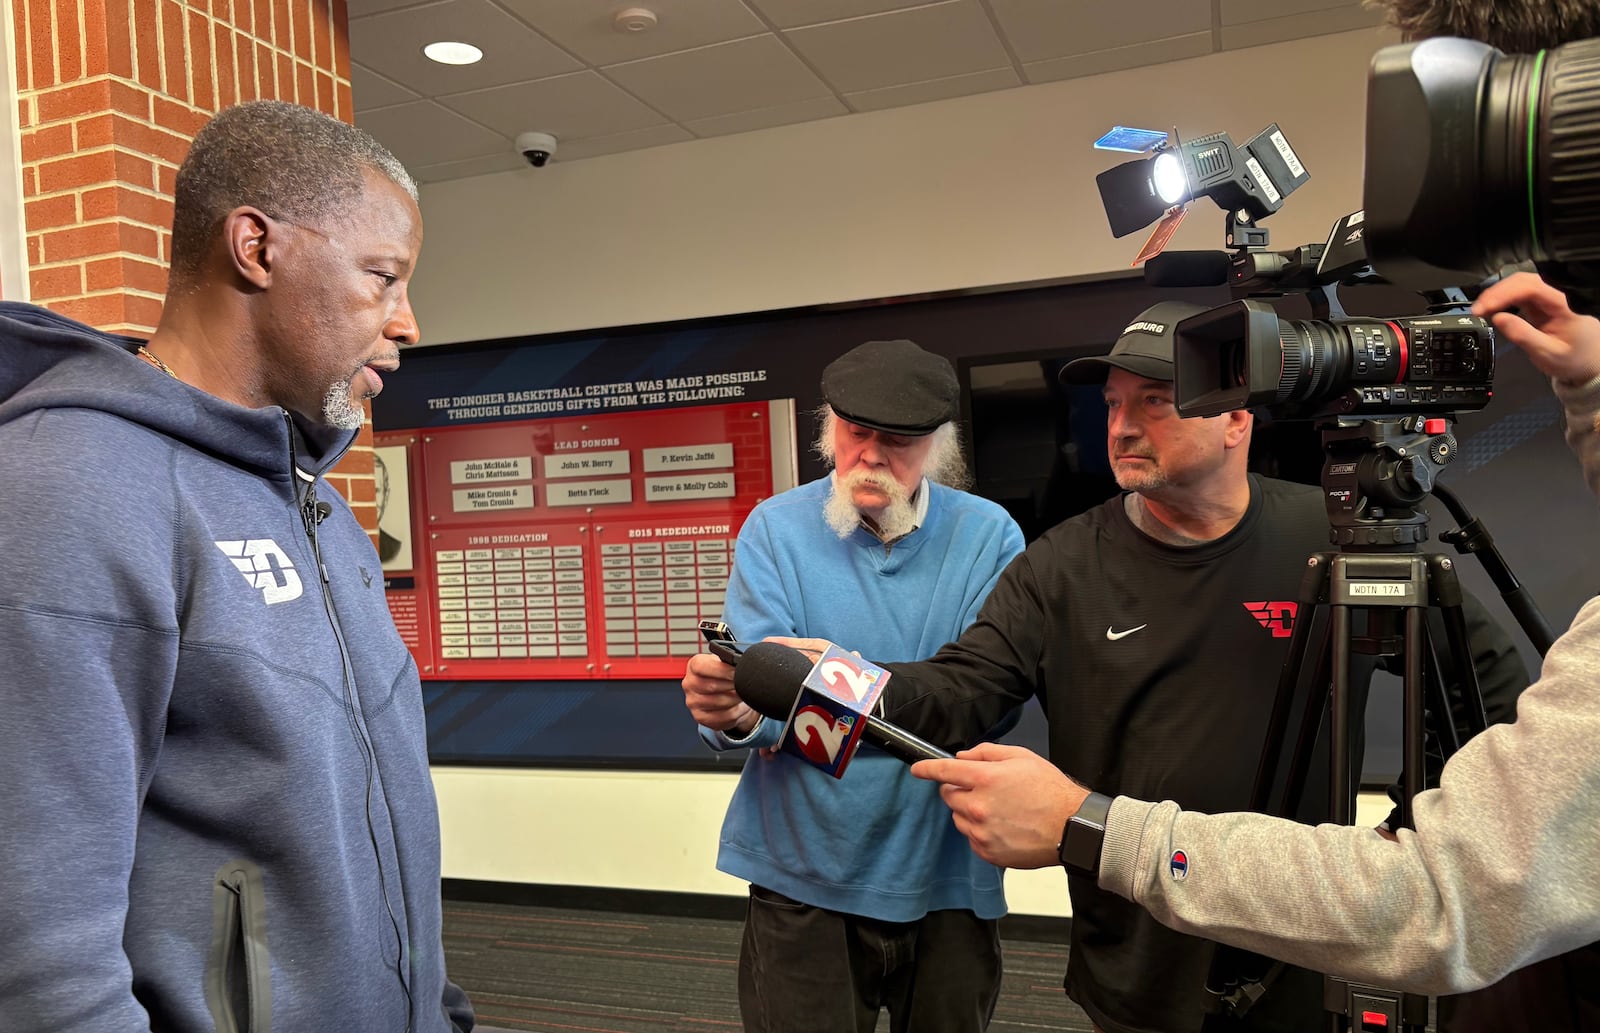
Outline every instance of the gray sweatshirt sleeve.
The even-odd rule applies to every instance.
[[[1445,766],[1440,786],[1415,800],[1416,831],[1402,830],[1394,843],[1365,828],[1328,825],[1313,828],[1262,814],[1186,814],[1176,806],[1118,798],[1110,811],[1099,885],[1145,906],[1158,920],[1180,931],[1218,940],[1333,975],[1421,993],[1458,992],[1485,986],[1510,971],[1600,939],[1600,878],[1594,873],[1600,842],[1600,598],[1588,602],[1546,656],[1540,679],[1521,696],[1514,724],[1495,726],[1466,744]],[[1567,435],[1591,487],[1600,493],[1599,378],[1585,386],[1556,385],[1567,412]]]
[[[1566,425],[1565,434],[1567,443],[1579,458],[1585,479],[1591,491],[1600,497],[1600,425],[1600,376],[1583,385],[1569,385],[1559,381],[1553,381],[1556,394],[1563,404]]]

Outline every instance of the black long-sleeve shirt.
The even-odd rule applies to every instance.
[[[888,720],[955,749],[977,738],[1015,705],[1036,695],[1048,716],[1051,761],[1099,792],[1178,802],[1183,808],[1211,812],[1247,809],[1296,609],[1296,599],[1309,555],[1329,550],[1327,516],[1319,488],[1253,477],[1249,509],[1234,529],[1218,540],[1187,547],[1160,543],[1134,528],[1119,498],[1052,528],[1007,568],[968,632],[927,661],[891,665],[886,702]],[[1070,876],[1074,920],[1066,991],[1109,1033],[1180,1032],[1201,1027],[1211,946],[1158,924],[1137,906],[1098,889],[1091,880]],[[1469,596],[1468,635],[1490,720],[1509,720],[1528,678],[1506,632]],[[1299,1029],[1324,1019],[1317,981],[1288,977],[1251,1012],[1249,1029]],[[1326,750],[1315,755],[1302,818],[1320,818],[1326,802]],[[1372,662],[1357,657],[1353,710],[1358,728]]]

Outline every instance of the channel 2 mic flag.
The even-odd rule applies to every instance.
[[[859,745],[866,721],[890,676],[888,672],[832,644],[806,676],[779,745],[780,752],[789,753],[837,778],[841,777]]]

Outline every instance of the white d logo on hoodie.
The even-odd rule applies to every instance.
[[[287,554],[272,539],[253,539],[249,540],[215,541],[216,545],[230,560],[252,586],[262,592],[268,605],[297,599],[302,593],[302,582]]]

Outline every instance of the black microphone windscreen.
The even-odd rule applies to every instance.
[[[804,681],[815,662],[803,652],[777,643],[759,641],[746,649],[735,668],[735,688],[741,699],[759,714],[781,721],[787,721]]]
[[[1144,280],[1147,285],[1158,287],[1193,287],[1218,286],[1228,284],[1232,258],[1229,253],[1220,251],[1175,251],[1164,252],[1149,259],[1144,266]]]

